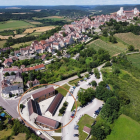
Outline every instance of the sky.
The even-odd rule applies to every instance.
[[[140,4],[140,0],[0,0],[0,6],[4,6],[17,5],[107,5],[122,4]]]

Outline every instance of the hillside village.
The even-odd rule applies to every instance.
[[[103,82],[103,75],[100,69],[104,67],[106,61],[104,61],[95,69],[93,75],[93,70],[83,73],[83,75],[86,75],[83,80],[81,75],[79,73],[78,80],[74,83],[78,83],[74,85],[76,86],[70,85],[69,80],[65,79],[62,79],[66,82],[60,81],[57,83],[68,86],[67,93],[63,94],[61,89],[59,93],[57,86],[47,85],[43,87],[34,89],[27,93],[25,97],[20,104],[20,115],[24,121],[28,123],[33,127],[41,130],[37,131],[37,135],[41,135],[41,132],[48,139],[55,140],[51,137],[56,136],[63,136],[63,139],[69,140],[73,139],[69,136],[73,136],[75,140],[77,140],[79,135],[74,133],[78,133],[80,118],[86,114],[88,114],[94,121],[91,126],[95,125],[96,121],[95,120],[105,103],[108,97],[94,98],[89,102],[81,107],[73,108],[75,101],[79,103],[78,97],[78,93],[84,94],[86,91],[95,90],[97,85],[100,86],[100,85],[104,86],[103,92],[107,94],[109,93],[111,98],[116,101],[113,96],[113,92],[110,91],[110,87]],[[61,30],[48,38],[49,39],[38,41],[36,40],[32,42],[30,46],[14,51],[14,56],[9,55],[9,58],[5,58],[3,64],[3,68],[0,69],[1,83],[1,88],[2,98],[10,100],[15,100],[23,95],[26,85],[26,90],[32,87],[36,86],[40,84],[40,82],[36,76],[34,80],[28,80],[25,84],[23,78],[22,73],[28,74],[32,71],[39,72],[47,71],[48,65],[52,62],[57,60],[51,59],[46,61],[47,56],[46,52],[56,57],[60,60],[64,57],[69,58],[76,60],[79,58],[80,53],[77,53],[73,58],[67,51],[67,47],[75,47],[75,44],[88,44],[93,38],[87,35],[90,31],[94,37],[93,31],[99,30],[96,34],[100,35],[101,33],[100,26],[104,25],[112,19],[116,20],[118,23],[119,21],[132,23],[134,17],[140,18],[140,11],[136,8],[130,11],[124,11],[122,6],[119,11],[110,15],[104,15],[88,17],[75,21],[68,25],[64,25]],[[39,58],[43,61],[39,64],[35,64],[29,67],[22,65],[20,67],[16,66],[12,66],[13,63],[20,60],[24,60],[32,58],[37,59]],[[91,128],[84,123],[84,129],[83,127],[82,132],[86,133],[86,139],[91,138]],[[72,123],[65,127],[61,133],[57,133],[54,131],[42,132],[45,130],[51,130],[59,128],[67,124],[67,123],[73,119],[74,119]],[[56,52],[64,50],[65,48],[65,54],[61,54],[63,55],[58,57]],[[13,48],[9,47],[6,48],[0,49],[0,53],[2,53]],[[64,113],[60,113],[62,108],[66,108],[65,109]],[[108,61],[110,67],[112,64],[110,58]],[[106,53],[105,57],[109,57],[108,53],[104,52]],[[19,110],[19,106],[15,108]],[[93,79],[95,83],[93,85]],[[73,96],[76,100],[74,101]],[[107,88],[109,90],[106,92]]]

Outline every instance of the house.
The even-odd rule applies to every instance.
[[[33,81],[28,81],[26,85],[30,88],[31,86],[32,83],[32,86],[35,86],[40,84],[40,82],[36,79]]]
[[[7,58],[9,59],[5,59],[4,63],[3,63],[5,67],[10,67],[11,66],[13,62],[12,58]]]
[[[3,74],[4,75],[7,71],[10,75],[11,73],[12,72],[17,73],[19,73],[17,72],[22,73],[22,70],[18,68],[4,68],[2,72]]]
[[[51,87],[46,89],[45,89],[32,95],[31,94],[31,99],[32,99],[38,103],[53,96],[55,96],[55,91],[53,87]]]
[[[52,117],[55,113],[61,102],[64,96],[62,94],[58,93],[55,97],[54,99],[48,108],[45,114],[46,115],[50,117]]]
[[[44,49],[42,45],[40,44],[38,44],[34,46],[36,52],[39,53],[43,53],[44,51]]]
[[[46,55],[44,53],[41,57],[42,60],[44,61],[46,59]]]
[[[38,115],[35,121],[36,124],[41,126],[44,127],[51,129],[57,129],[60,123],[58,121],[42,116]]]
[[[34,122],[36,118],[38,115],[36,104],[36,102],[35,101],[30,99],[27,104],[28,106],[28,110],[30,121]]]
[[[83,132],[84,132],[88,134],[89,135],[91,131],[91,128],[89,128],[85,126],[84,125]]]
[[[1,83],[3,84],[2,87],[2,93],[5,94],[10,94],[8,95],[12,94],[17,95],[15,94],[20,94],[24,93],[23,87],[23,83],[13,84],[14,85],[9,85],[5,83]]]

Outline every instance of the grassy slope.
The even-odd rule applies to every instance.
[[[107,80],[111,81],[117,86],[119,86],[119,91],[125,91],[129,97],[130,99],[130,104],[125,106],[121,108],[122,113],[132,118],[133,119],[138,121],[139,123],[140,121],[140,106],[139,102],[140,98],[140,70],[136,70],[135,68],[130,69],[128,66],[128,69],[123,70],[119,65],[116,66],[121,68],[121,73],[117,76],[112,74],[109,67],[109,70],[107,70],[107,67],[105,71],[107,72],[105,76],[107,77]]]
[[[90,128],[91,128],[91,126],[94,121],[94,119],[88,115],[86,113],[85,115],[81,117],[80,121],[78,122],[79,128],[79,140],[85,140],[88,135],[89,134],[84,133],[83,130],[84,126],[86,126]]]
[[[16,44],[12,46],[9,47],[15,48],[19,48],[21,46],[26,44],[27,45],[31,45],[32,41],[30,41],[28,42]]]
[[[0,47],[1,49],[6,42],[6,40],[2,40],[4,41],[0,41]]]
[[[67,84],[63,85],[62,87],[64,87],[62,88],[60,87],[56,89],[58,91],[58,93],[61,93],[63,96],[66,96],[66,95],[68,92],[67,90],[69,90],[70,86],[68,86]],[[67,89],[66,91],[65,89]],[[65,89],[62,89],[65,88]]]
[[[115,36],[124,42],[130,45],[134,45],[135,47],[135,49],[140,49],[140,44],[139,46],[140,42],[140,36],[136,35],[135,35],[132,33],[118,33],[120,34],[116,34]]]
[[[11,30],[20,28],[24,28],[35,27],[33,25],[24,21],[16,20],[12,20],[2,23],[1,21],[0,26],[0,31],[5,30],[11,29]]]
[[[140,138],[140,134],[139,132],[140,128],[140,124],[132,119],[124,115],[121,115],[118,119],[114,124],[114,127],[110,135],[108,136],[107,136],[106,140],[139,140]]]
[[[125,52],[125,48],[128,48],[125,46],[120,42],[115,44],[109,43],[106,42],[100,39],[99,39],[97,40],[96,40],[89,44],[88,46],[92,47],[96,50],[100,49],[101,48],[106,50],[110,52],[108,53],[112,56],[119,53],[124,52]]]
[[[127,56],[128,60],[132,62],[133,65],[139,68],[140,68],[140,54],[132,54],[134,55],[129,55]]]

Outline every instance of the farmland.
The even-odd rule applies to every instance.
[[[132,45],[134,45],[135,49],[140,49],[140,44],[139,46],[140,42],[140,36],[136,35],[135,35],[132,33],[118,33],[120,34],[115,34],[115,36],[127,44]]]
[[[124,115],[121,115],[118,119],[114,124],[114,127],[110,135],[108,136],[107,136],[106,140],[133,140],[131,139],[135,140],[139,140],[140,135],[139,131],[140,127],[140,124],[132,119]]]
[[[15,38],[14,39],[23,37],[27,34],[17,34],[19,35],[15,35],[14,37],[12,35],[6,36],[4,36],[0,35],[0,38],[3,39],[8,39],[10,37]]]
[[[24,32],[25,33],[32,33],[33,31],[38,32],[44,32],[48,30],[54,29],[56,27],[54,26],[45,26],[43,27],[39,27],[26,29]]]
[[[31,45],[32,41],[30,41],[28,42],[16,44],[12,46],[9,46],[13,48],[18,48],[23,45],[23,47],[26,43],[27,47],[29,45]]]
[[[128,60],[132,62],[133,65],[139,68],[140,68],[140,54],[132,54],[134,55],[129,55],[127,56]]]
[[[34,20],[38,20],[47,19],[51,19],[56,21],[61,20],[65,19],[64,18],[60,16],[51,16],[47,17],[39,18],[34,17]]]
[[[6,42],[6,40],[2,40],[4,41],[0,41],[0,47],[1,49]]]
[[[0,23],[0,31],[7,30],[12,30],[20,28],[28,28],[33,27],[35,26],[31,24],[24,21],[18,20],[9,20],[11,21],[1,22]]]
[[[87,46],[92,47],[96,50],[97,50],[101,49],[99,48],[107,50],[111,56],[112,56],[119,53],[124,52],[125,52],[125,47],[127,46],[124,46],[120,43],[115,44],[109,43],[106,42],[100,39],[96,40],[92,42]]]

